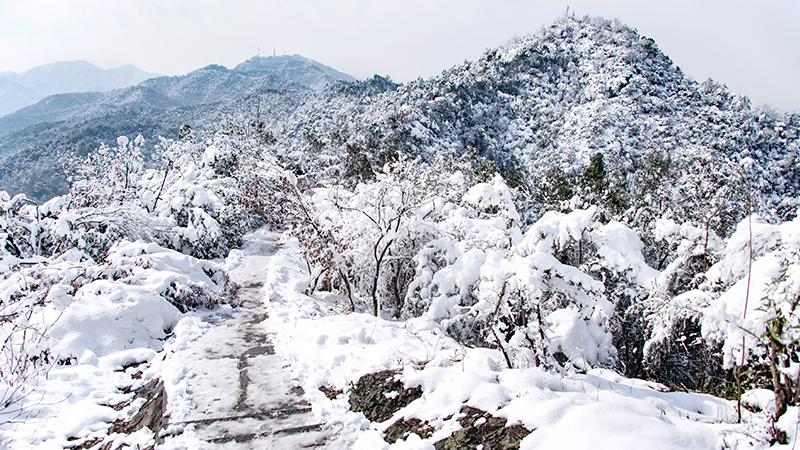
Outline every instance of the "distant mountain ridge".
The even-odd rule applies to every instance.
[[[42,95],[18,83],[6,79],[0,73],[0,116],[4,115],[35,103],[41,99]]]
[[[281,92],[282,98],[293,93],[311,92],[335,81],[351,82],[356,78],[296,54],[265,57],[252,57],[232,70],[219,65],[210,65],[181,76],[163,76],[149,79],[135,86],[106,92],[67,93],[48,96],[37,103],[0,118],[0,188],[13,192],[24,192],[33,198],[41,200],[63,193],[67,187],[66,180],[57,160],[57,154],[72,153],[83,155],[96,148],[102,142],[113,142],[121,134],[143,134],[150,143],[157,143],[159,136],[175,138],[179,127],[188,122],[199,127],[202,123],[219,121],[224,111],[232,111],[237,100],[264,91]]]
[[[21,108],[35,103],[48,95],[64,93],[87,92],[104,92],[137,84],[149,78],[160,76],[160,74],[145,72],[132,65],[126,65],[116,68],[104,70],[86,61],[62,61],[36,67],[22,73],[6,72],[0,72],[0,116],[8,114]]]
[[[232,69],[217,65],[210,65],[181,76],[162,76],[148,79],[134,86],[105,92],[99,96],[95,93],[75,94],[59,94],[45,98],[40,102],[0,118],[0,135],[39,123],[59,121],[89,117],[125,107],[135,107],[172,108],[218,102],[242,96],[252,91],[266,89],[286,91],[318,90],[334,80],[355,81],[353,77],[317,62],[298,55],[282,55],[284,56],[253,57]]]

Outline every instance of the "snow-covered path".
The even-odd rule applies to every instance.
[[[175,351],[165,361],[165,372],[177,380],[170,392],[168,410],[170,415],[165,448],[199,447],[250,448],[284,448],[325,447],[326,436],[333,432],[315,420],[303,391],[285,368],[281,356],[275,354],[265,322],[267,315],[262,292],[265,273],[276,247],[274,243],[277,235],[266,233],[249,234],[237,266],[231,273],[231,278],[242,286],[240,294],[244,306],[233,310],[229,309],[194,317],[196,331],[183,342],[176,342]]]

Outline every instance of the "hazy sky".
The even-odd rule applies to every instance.
[[[751,98],[755,104],[768,103],[783,111],[800,111],[800,1],[796,0],[492,0],[375,0],[0,0],[0,70],[21,72],[48,62],[84,59],[106,69],[129,63],[148,71],[174,75],[181,74],[212,63],[232,67],[261,50],[261,54],[300,54],[361,78],[381,73],[401,82],[437,74],[455,64],[478,58],[485,49],[504,44],[510,37],[529,34],[550,23],[569,8],[578,15],[599,15],[610,19],[617,18],[655,40],[660,48],[689,75],[699,81],[710,77]]]

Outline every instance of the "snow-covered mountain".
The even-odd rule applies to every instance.
[[[18,130],[0,138],[0,186],[14,192],[31,185],[18,177],[31,171],[27,161],[52,160],[56,151],[77,150],[83,153],[122,134],[141,133],[152,146],[159,135],[173,137],[184,123],[197,127],[219,120],[220,115],[257,116],[303,171],[341,157],[349,145],[365,149],[364,156],[374,168],[382,166],[387,154],[400,150],[430,158],[445,151],[460,154],[471,151],[490,158],[504,171],[517,173],[528,183],[557,183],[580,172],[595,154],[603,154],[606,171],[614,175],[614,185],[622,189],[649,158],[664,158],[681,163],[699,158],[717,161],[727,174],[738,171],[739,161],[752,160],[767,201],[763,212],[787,217],[797,208],[796,193],[800,180],[797,155],[800,138],[800,115],[782,115],[752,107],[748,98],[730,93],[725,86],[711,80],[700,83],[690,79],[648,38],[620,23],[597,18],[562,18],[551,26],[486,53],[481,59],[456,66],[433,78],[399,85],[380,77],[357,83],[334,83],[318,91],[307,90],[319,83],[311,74],[325,79],[348,78],[329,74],[317,64],[298,56],[253,58],[231,70],[212,65],[181,77],[163,77],[94,98],[52,99],[0,119],[0,131]],[[66,191],[63,181],[39,191],[25,191],[38,198]],[[71,119],[55,123],[57,114],[48,114],[55,109]],[[258,89],[278,89],[282,92],[258,92]],[[38,178],[57,180],[55,174]]]
[[[317,90],[334,81],[356,81],[353,77],[317,62],[298,55],[253,57],[231,69],[216,65],[211,65],[179,77],[164,77],[148,80],[136,87],[142,90],[149,90],[163,96],[178,105],[183,106],[210,103],[229,100],[240,97],[257,90],[298,91]],[[152,106],[158,106],[150,100]]]
[[[116,68],[104,70],[86,61],[65,61],[39,66],[22,73],[6,72],[0,73],[0,83],[14,83],[15,90],[8,92],[0,86],[0,116],[8,114],[21,108],[35,103],[44,97],[54,94],[78,92],[104,92],[137,84],[149,78],[160,76],[160,74],[145,72],[132,65],[126,65]],[[27,91],[23,91],[15,86],[22,86]]]
[[[352,76],[342,73],[322,64],[297,55],[286,56],[254,57],[230,70],[220,65],[211,65],[180,76],[169,76],[150,77],[145,81],[124,89],[102,89],[64,90],[60,92],[104,92],[104,95],[54,95],[24,109],[0,118],[0,135],[42,122],[54,122],[100,115],[126,107],[152,107],[161,109],[210,103],[233,99],[259,89],[290,91],[317,90],[334,80],[355,81]]]
[[[332,80],[355,81],[353,77],[338,71],[330,67],[298,55],[265,57],[255,56],[236,66],[233,70],[247,75],[260,77],[268,75],[277,79],[288,79],[315,90],[322,88]]]
[[[767,216],[791,217],[798,207],[797,198],[800,181],[800,114],[776,114],[752,106],[746,97],[731,93],[724,85],[709,79],[701,83],[688,78],[651,40],[625,25],[599,18],[563,18],[539,32],[486,52],[481,59],[456,66],[433,78],[398,86],[380,77],[350,85],[335,85],[304,101],[289,116],[261,114],[261,118],[302,170],[312,169],[316,160],[323,166],[347,153],[348,146],[360,147],[372,166],[379,169],[392,151],[400,150],[430,159],[440,154],[475,152],[494,161],[503,172],[516,173],[544,203],[570,200],[571,188],[557,195],[554,186],[580,175],[595,155],[601,154],[612,189],[629,190],[628,202],[640,202],[658,192],[633,192],[634,179],[655,168],[659,160],[675,169],[693,164],[718,170],[716,178],[729,180],[741,174],[744,163],[753,173],[755,189],[765,195],[757,207]],[[251,99],[249,108],[267,111],[277,109],[282,100],[266,96]],[[667,183],[666,173],[659,172],[660,182]]]
[[[129,86],[153,77],[160,76],[160,74],[145,72],[132,65],[126,65],[116,68],[105,70],[83,60],[77,61],[61,61],[33,68],[23,73],[6,77],[44,96],[58,93],[98,91],[102,92]]]
[[[104,92],[67,93],[48,96],[37,103],[0,118],[0,180],[0,186],[10,192],[24,192],[40,201],[67,191],[66,181],[56,157],[59,152],[85,154],[97,148],[101,142],[111,142],[122,134],[143,134],[152,145],[158,142],[158,136],[176,137],[178,128],[187,123],[195,125],[217,121],[222,113],[233,111],[236,100],[259,91],[268,91],[290,103],[297,93],[315,90],[333,81],[352,82],[354,78],[315,61],[296,55],[287,56],[253,57],[232,70],[218,65],[211,65],[181,76],[152,78],[132,87]]]

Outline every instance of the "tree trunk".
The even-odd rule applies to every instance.
[[[164,188],[167,177],[169,172],[172,165],[171,161],[165,170],[164,176],[156,198],[155,198],[153,206],[150,212],[151,213],[155,212],[156,207]]]
[[[351,306],[352,312],[355,312],[355,306],[354,301],[352,297],[352,294],[351,285],[347,276],[343,273],[341,269],[338,270],[340,276],[344,282],[346,287],[349,301]]]
[[[371,295],[373,303],[373,310],[376,317],[378,316],[378,306],[377,289],[379,280],[381,265],[383,260],[393,241],[394,240],[390,240],[378,256],[377,252],[381,239],[379,239],[374,248],[374,252],[376,260],[376,266],[371,291]]]

